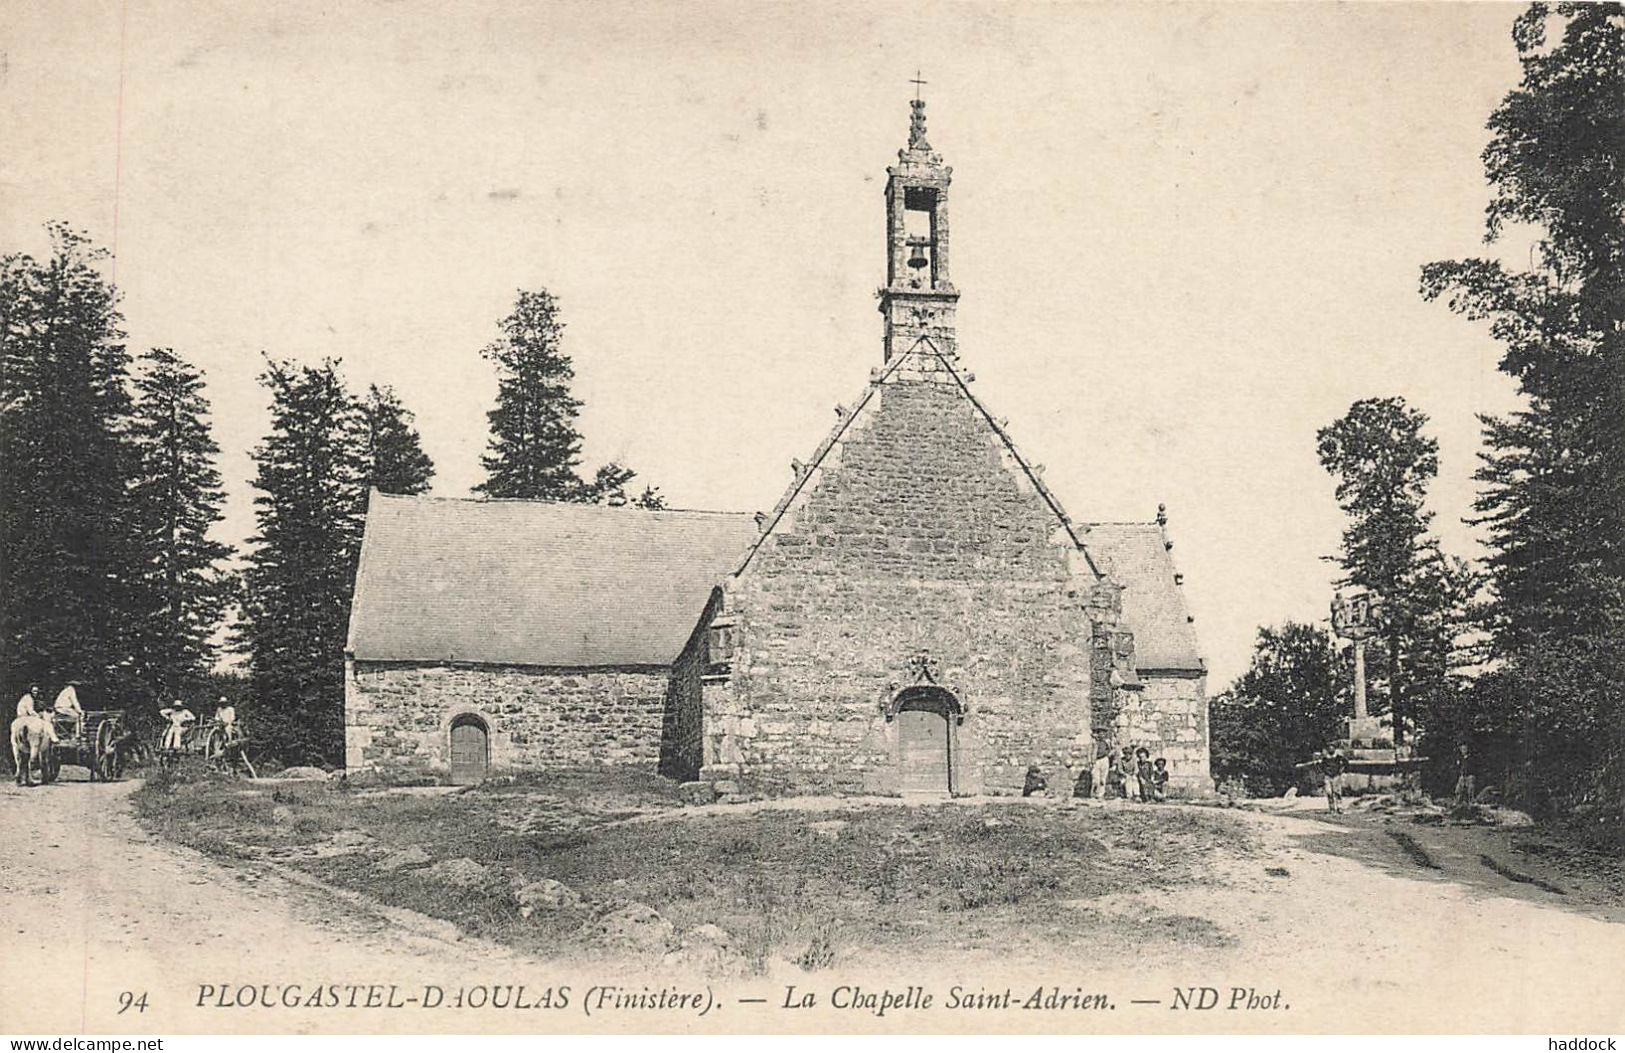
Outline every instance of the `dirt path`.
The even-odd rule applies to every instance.
[[[1226,862],[1219,883],[1183,887],[1157,896],[1122,895],[1091,906],[1120,914],[1131,931],[1135,914],[1159,912],[1205,917],[1226,927],[1236,939],[1236,946],[1191,952],[1173,973],[1175,983],[1254,986],[1284,992],[1284,1000],[1325,1028],[1351,1032],[1616,1032],[1625,1026],[1625,904],[1565,896],[1507,878],[1482,865],[1479,854],[1505,855],[1503,839],[1496,831],[1385,824],[1374,817],[1327,821],[1317,814],[1240,813],[1263,837],[1263,857]],[[1395,830],[1412,836],[1439,868],[1419,867],[1390,835]],[[1243,1027],[1269,1025],[1245,1012]],[[1531,869],[1518,860],[1516,873]]]
[[[486,968],[509,972],[520,962],[499,949],[458,939],[451,926],[424,919],[404,928],[399,917],[388,918],[258,869],[224,867],[186,849],[159,842],[141,829],[128,798],[139,783],[64,783],[25,790],[8,781],[0,786],[0,914],[10,988],[0,996],[1,1029],[39,1032],[289,1030],[296,1024],[275,1012],[218,1007],[199,1019],[199,984],[421,984]],[[148,1009],[119,1012],[119,995],[148,993]],[[24,988],[14,981],[24,970],[38,981]],[[410,1032],[412,1024],[402,1017],[397,1029]],[[368,1025],[390,1029],[389,1019]]]
[[[1498,851],[1493,833],[1403,826],[1439,868],[1423,868],[1377,820],[1328,823],[1310,814],[1231,813],[1260,833],[1264,852],[1225,860],[1211,883],[1057,905],[1108,917],[1123,941],[1065,962],[1014,965],[1008,956],[970,955],[945,963],[873,959],[853,947],[833,971],[733,982],[731,994],[768,996],[766,1006],[734,1006],[726,1018],[639,1017],[586,1021],[578,1015],[430,1014],[418,1009],[353,1013],[344,1008],[284,1009],[198,1007],[200,986],[342,987],[341,1002],[356,985],[397,985],[402,998],[429,985],[526,984],[533,993],[551,984],[596,982],[563,964],[525,960],[497,947],[465,940],[425,919],[407,924],[256,867],[226,867],[146,835],[131,813],[129,784],[69,784],[35,790],[0,787],[0,900],[8,965],[22,959],[32,983],[0,993],[6,1028],[42,1034],[86,1032],[529,1030],[682,1028],[983,1030],[1208,1031],[1424,1031],[1607,1032],[1625,1029],[1625,905],[1509,879],[1478,858]],[[944,1002],[949,987],[1029,990],[1038,984],[1111,992],[1122,1012],[1013,1018],[988,1012],[876,1018],[820,1010],[788,1017],[777,1006],[786,983],[827,992],[838,984],[930,985]],[[1226,947],[1195,948],[1136,937],[1183,918],[1215,924],[1234,938]],[[1206,1013],[1170,1010],[1176,988],[1218,988],[1222,1007]],[[1280,997],[1280,1008],[1224,1009],[1237,987]],[[116,1011],[123,991],[149,994],[146,1013]],[[795,801],[798,814],[849,804]],[[1530,864],[1498,855],[1516,873]]]

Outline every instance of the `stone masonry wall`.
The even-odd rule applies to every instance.
[[[492,772],[599,764],[637,764],[654,770],[659,759],[669,679],[668,670],[555,670],[493,666],[466,667],[438,665],[352,662],[346,685],[346,762],[351,771],[373,768],[397,772],[448,772],[450,727],[457,715],[477,714],[489,728]]]
[[[696,779],[703,764],[703,709],[702,705],[703,681],[708,659],[706,628],[710,622],[716,606],[709,605],[696,630],[672,668],[668,682],[660,751],[659,773],[682,782]]]
[[[889,380],[824,460],[803,499],[794,503],[725,597],[737,639],[731,682],[705,688],[707,775],[727,775],[763,791],[895,792],[898,775],[896,725],[885,712],[898,690],[915,682],[908,659],[924,648],[935,662],[935,682],[957,696],[966,714],[951,730],[955,740],[954,789],[958,793],[1019,792],[1029,763],[1045,769],[1052,792],[1064,792],[1091,756],[1090,706],[1095,644],[1089,604],[1116,607],[1115,589],[1102,592],[1064,528],[972,403],[946,378]]]
[[[1116,746],[1147,747],[1153,757],[1166,757],[1171,774],[1170,787],[1187,793],[1206,795],[1213,791],[1209,767],[1208,706],[1205,694],[1205,677],[1148,675],[1143,678],[1143,687],[1117,715],[1112,739]]]

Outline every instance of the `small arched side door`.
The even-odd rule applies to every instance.
[[[477,716],[463,715],[454,721],[450,730],[450,760],[451,782],[457,785],[468,785],[482,782],[487,774],[489,766],[489,734],[485,723]]]

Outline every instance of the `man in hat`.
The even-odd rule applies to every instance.
[[[1328,811],[1335,813],[1341,811],[1343,773],[1347,768],[1347,761],[1335,744],[1328,744],[1322,752],[1318,765],[1323,775]]]
[[[21,696],[17,704],[16,714],[17,718],[40,716],[34,696],[40,692],[38,685],[34,684]],[[49,739],[53,744],[59,740],[51,720],[46,719],[43,722]]]
[[[182,700],[176,700],[171,705],[160,710],[160,714],[168,723],[162,742],[162,749],[168,751],[178,751],[183,748],[184,732],[196,720],[195,716]]]
[[[73,738],[78,738],[82,732],[84,714],[77,695],[76,687],[83,682],[73,678],[59,693],[52,704],[56,720],[71,724]]]

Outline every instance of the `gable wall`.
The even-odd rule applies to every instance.
[[[885,707],[899,689],[913,683],[907,659],[923,647],[937,662],[936,682],[956,694],[969,712],[956,728],[956,792],[1019,792],[1027,765],[1040,764],[1056,791],[1092,758],[1090,723],[1094,633],[1088,605],[1115,606],[1115,591],[1099,588],[1060,523],[979,412],[955,385],[902,375],[887,382],[830,452],[805,489],[726,593],[737,642],[730,683],[706,689],[706,759],[710,773],[733,775],[766,791],[893,792],[896,788],[896,722],[886,720]],[[1101,642],[1112,665],[1110,632]]]

